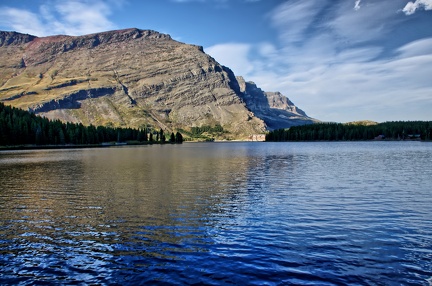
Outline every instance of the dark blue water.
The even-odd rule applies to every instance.
[[[331,143],[214,143],[91,149],[0,152],[0,284],[153,284],[170,285],[187,284],[234,285],[432,285],[432,144],[417,142],[335,142]]]

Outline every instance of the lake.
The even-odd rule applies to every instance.
[[[282,143],[232,142],[228,143],[187,143],[180,145],[154,145],[83,149],[13,151],[0,151],[0,284],[133,284],[179,285],[184,284],[227,285],[432,285],[432,142],[322,142]]]

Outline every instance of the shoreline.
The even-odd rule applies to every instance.
[[[163,143],[157,142],[121,142],[119,143],[113,143],[91,144],[78,144],[56,145],[28,145],[6,146],[0,146],[0,151],[28,150],[40,150],[63,149],[73,149],[94,148],[107,148],[111,147],[132,146],[157,145],[174,144],[179,144],[177,143],[173,143],[167,142]]]
[[[33,150],[42,150],[65,149],[73,149],[96,148],[107,148],[111,147],[134,146],[157,145],[164,145],[179,144],[177,143],[172,143],[168,142],[164,143],[156,142],[142,142],[144,143],[133,142],[131,143],[123,142],[121,143],[113,143],[91,144],[90,145],[82,144],[72,145],[74,144],[62,145],[30,145],[8,146],[0,146],[0,152],[5,151]],[[222,140],[220,141],[216,140],[211,142],[205,141],[186,141],[182,143],[243,143],[247,142],[254,143],[297,143],[301,142],[305,143],[312,142],[374,142],[432,142],[431,140],[351,140],[341,141],[343,140],[335,141],[318,141],[320,140],[312,141],[252,141],[232,140],[228,141]]]

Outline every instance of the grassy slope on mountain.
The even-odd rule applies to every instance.
[[[65,121],[80,122],[87,124],[138,127],[150,125],[172,130],[196,126],[221,124],[227,132],[227,137],[240,137],[265,131],[265,124],[249,111],[230,85],[230,78],[224,68],[213,59],[204,53],[200,47],[176,42],[166,35],[151,31],[128,29],[78,37],[58,36],[34,39],[27,42],[1,46],[1,63],[0,100],[17,107],[28,109],[50,118],[59,118]]]

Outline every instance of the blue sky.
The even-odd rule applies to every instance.
[[[325,121],[345,122],[368,119],[380,122],[398,120],[432,120],[432,0],[202,0],[72,0],[68,1],[52,0],[0,0],[0,29],[42,36],[57,34],[80,35],[108,30],[134,27],[142,29],[150,29],[169,34],[176,40],[187,43],[201,45],[207,53],[249,81],[253,81],[265,91],[281,91],[310,116]]]

